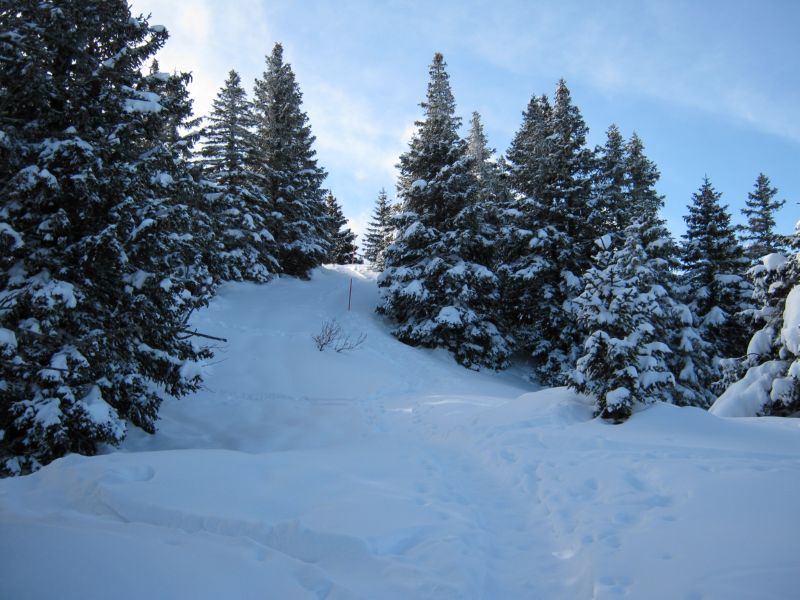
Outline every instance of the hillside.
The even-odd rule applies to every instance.
[[[166,400],[156,436],[131,431],[123,447],[95,457],[68,455],[30,476],[0,480],[0,597],[18,600],[48,598],[70,599],[365,598],[519,598],[760,599],[796,597],[800,490],[800,422],[795,419],[723,419],[697,409],[655,404],[618,427],[591,418],[591,403],[562,388],[537,390],[518,368],[502,373],[469,371],[455,364],[447,353],[404,346],[390,336],[384,320],[374,313],[377,292],[374,274],[355,266],[317,268],[310,283],[285,277],[267,285],[228,284],[192,324],[201,332],[227,338],[206,370],[204,391],[179,401]],[[350,352],[318,351],[311,338],[332,318],[353,338],[366,333],[365,343]],[[352,310],[347,310],[350,278],[353,282]]]

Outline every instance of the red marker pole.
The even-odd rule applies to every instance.
[[[353,279],[351,275],[350,280],[349,286],[348,307],[348,311],[352,310],[351,309],[352,293]],[[354,246],[353,252],[351,258],[351,265],[356,265],[356,249]]]
[[[352,288],[353,280],[351,276],[350,281],[349,290],[348,307],[348,311],[352,310],[351,309],[352,292]]]

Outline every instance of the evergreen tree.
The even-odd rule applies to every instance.
[[[540,317],[536,308],[541,297],[551,297],[554,293],[551,282],[538,279],[538,274],[545,264],[538,255],[531,252],[531,244],[535,243],[541,212],[534,198],[540,197],[545,184],[544,171],[547,148],[551,138],[548,126],[551,110],[549,99],[545,95],[532,97],[523,115],[522,125],[511,142],[504,165],[506,169],[505,177],[513,191],[502,209],[502,247],[498,270],[503,300],[500,309],[505,330],[513,334],[515,346],[530,352],[537,340]]]
[[[392,211],[385,192],[383,188],[379,193],[373,213],[364,238],[364,249],[363,256],[369,263],[371,268],[377,271],[383,271],[385,267],[385,250],[392,243],[394,236],[394,229],[392,223]]]
[[[777,188],[772,187],[769,178],[761,172],[756,181],[754,191],[749,193],[746,205],[742,212],[747,218],[748,223],[743,228],[741,239],[747,244],[745,250],[747,255],[753,262],[768,254],[785,251],[784,237],[775,232],[775,213],[785,204],[785,200],[776,200]]]
[[[640,218],[657,216],[663,207],[664,201],[663,197],[654,189],[660,176],[658,169],[654,163],[648,159],[644,153],[644,144],[635,131],[625,146],[625,185],[627,197],[625,204],[628,214],[629,223]],[[620,216],[619,219],[624,223],[624,216]]]
[[[761,328],[753,336],[749,344],[746,357],[739,360],[743,377],[726,390],[711,408],[711,412],[725,416],[755,416],[768,415],[783,416],[796,415],[800,409],[800,226],[790,239],[792,249],[785,255],[774,253],[763,257],[759,265],[754,268],[755,284],[754,299],[758,307],[753,313]]]
[[[489,316],[499,298],[496,277],[484,264],[476,260],[480,245],[478,238],[483,230],[479,209],[474,206],[476,193],[464,142],[458,135],[460,120],[455,114],[455,105],[443,56],[437,53],[431,66],[426,101],[421,104],[425,114],[407,150],[400,158],[401,175],[398,184],[398,195],[402,202],[402,213],[397,217],[398,237],[385,253],[386,268],[378,281],[381,293],[378,311],[392,318],[397,324],[393,334],[408,344],[448,348],[462,365],[475,368],[479,366],[501,367],[506,364],[508,350],[504,339]],[[478,233],[473,236],[464,236],[467,227]]]
[[[491,160],[495,151],[488,146],[488,140],[485,135],[479,112],[473,111],[470,123],[470,128],[467,139],[467,155],[470,160],[470,172],[475,180],[480,183],[485,193],[492,193],[498,184],[499,172],[497,164]]]
[[[607,131],[605,145],[595,148],[595,169],[593,190],[594,200],[601,217],[600,224],[603,232],[622,232],[635,218],[630,210],[634,207],[628,203],[631,199],[626,189],[628,172],[626,161],[626,146],[625,141],[617,126],[612,124]]]
[[[699,319],[686,304],[685,291],[676,274],[679,269],[679,252],[663,220],[658,216],[663,206],[663,197],[658,194],[655,187],[660,176],[656,165],[645,156],[643,141],[634,133],[625,145],[624,168],[625,209],[617,212],[619,222],[623,223],[627,220],[639,220],[648,225],[650,255],[661,260],[664,266],[660,271],[660,284],[664,286],[673,304],[668,325],[662,335],[672,351],[666,359],[675,378],[672,401],[677,404],[707,407],[715,399],[709,385],[716,377],[716,371],[713,367],[713,349],[701,332]]]
[[[279,264],[276,258],[277,249],[272,232],[276,227],[269,199],[264,195],[254,172],[247,167],[248,157],[254,152],[253,119],[251,107],[237,72],[232,70],[213,103],[208,125],[204,131],[205,143],[202,150],[204,174],[216,186],[208,200],[214,204],[218,236],[217,256],[221,279],[266,282],[279,270]]]
[[[328,255],[329,245],[326,238],[327,226],[324,192],[321,185],[327,174],[317,164],[312,146],[315,139],[311,132],[307,115],[301,109],[302,95],[290,65],[283,62],[283,50],[281,44],[276,44],[271,55],[266,58],[266,70],[260,80],[256,80],[253,106],[255,123],[255,147],[250,159],[251,167],[260,177],[262,194],[271,200],[278,222],[275,234],[279,249],[279,260],[283,273],[306,278],[312,268],[322,263]]]
[[[505,211],[503,266],[501,272],[504,294],[504,319],[520,347],[532,355],[539,380],[545,384],[561,384],[565,382],[579,351],[580,333],[570,315],[571,303],[582,291],[581,277],[591,264],[592,244],[602,231],[602,211],[596,206],[591,193],[592,153],[585,146],[587,128],[577,108],[572,103],[570,93],[563,80],[558,84],[552,108],[545,98],[533,98],[508,152],[508,177],[515,195]]]
[[[749,307],[749,299],[752,289],[745,277],[747,261],[736,238],[727,208],[720,204],[720,196],[706,177],[698,192],[693,195],[693,201],[685,218],[687,225],[683,248],[684,290],[686,301],[696,318],[701,336],[713,346],[712,362],[717,368],[719,359],[740,356],[744,353],[747,343],[748,328],[743,324],[741,313]]]
[[[463,256],[492,270],[500,256],[500,249],[497,244],[500,228],[498,214],[499,207],[507,200],[498,164],[492,160],[495,151],[488,146],[488,141],[484,133],[479,113],[473,112],[467,139],[466,155],[475,195],[467,208],[461,214],[460,230],[461,244],[464,249]]]
[[[0,212],[0,327],[3,349],[0,364],[0,472],[25,473],[68,452],[94,453],[100,443],[118,444],[130,423],[152,433],[163,391],[178,396],[196,389],[200,382],[196,362],[210,353],[196,348],[184,333],[189,312],[205,302],[215,283],[206,266],[213,238],[202,192],[188,162],[192,140],[178,134],[178,127],[189,122],[192,108],[185,93],[186,75],[142,74],[143,65],[165,44],[167,32],[131,15],[126,1],[17,0],[0,4],[4,34],[0,43],[0,186],[4,190]]]
[[[597,240],[601,250],[595,258],[596,264],[585,275],[585,290],[575,301],[577,318],[589,334],[583,345],[584,353],[577,361],[570,385],[579,391],[596,396],[596,414],[619,423],[628,418],[636,404],[660,400],[671,401],[674,380],[666,361],[670,350],[664,341],[673,311],[673,302],[663,284],[666,263],[657,256],[661,250],[661,238],[636,220],[618,236],[618,248],[610,249],[612,237],[608,235]]]
[[[659,176],[658,169],[645,155],[641,139],[635,134],[623,146],[612,127],[606,146],[598,152],[599,181],[596,191],[598,204],[605,207],[611,233],[602,240],[614,240],[615,249],[598,254],[596,264],[585,277],[586,287],[577,302],[577,319],[584,329],[584,355],[579,359],[572,385],[584,391],[594,392],[598,399],[597,412],[616,420],[625,418],[636,402],[659,400],[685,405],[708,406],[714,397],[708,386],[714,377],[710,346],[700,333],[693,313],[681,300],[681,292],[677,276],[678,250],[659,212],[664,201],[655,188]],[[611,397],[615,402],[611,409],[602,395],[613,389],[621,389]],[[627,223],[623,230],[613,229]],[[645,327],[646,335],[636,328]],[[645,342],[643,349],[636,345]]]
[[[326,199],[326,208],[328,219],[330,252],[326,261],[333,264],[349,264],[357,262],[356,254],[358,249],[355,243],[356,235],[347,226],[347,220],[344,216],[341,207],[336,199],[331,192],[328,192]]]

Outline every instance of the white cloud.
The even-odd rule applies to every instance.
[[[632,3],[620,2],[571,4],[556,6],[552,3],[532,3],[523,7],[500,2],[495,12],[478,25],[470,15],[461,16],[464,44],[484,60],[511,73],[529,76],[533,73],[545,73],[549,76],[586,81],[604,92],[624,96],[639,95],[687,108],[697,109],[739,122],[759,131],[800,141],[800,120],[797,116],[798,93],[780,88],[781,83],[747,66],[748,59],[764,45],[745,36],[747,15],[757,9],[743,11],[741,6],[730,9],[740,12],[735,31],[730,31],[710,16],[711,8],[667,2]],[[797,56],[789,52],[784,59],[797,65]],[[766,54],[756,60],[766,60]]]
[[[378,117],[376,108],[367,98],[324,81],[305,78],[312,81],[304,86],[304,106],[309,116],[313,131],[317,138],[316,146],[326,165],[346,170],[357,180],[364,180],[375,177],[393,178],[396,160],[402,150],[400,139],[401,132],[393,130],[391,123]]]
[[[175,0],[132,0],[132,13],[152,13],[151,22],[166,25],[170,38],[157,56],[160,68],[166,71],[191,71],[193,79],[188,89],[195,102],[195,114],[207,114],[230,69],[239,70],[245,82],[257,73],[258,65],[262,64],[263,56],[272,48],[262,5],[258,0],[237,0],[235,7],[212,0],[194,0],[190,2]]]

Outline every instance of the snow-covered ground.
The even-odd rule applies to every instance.
[[[446,353],[407,347],[394,340],[375,311],[375,275],[357,268],[333,267],[317,270],[311,282],[282,279],[268,285],[229,284],[194,323],[200,331],[229,338],[208,368],[206,389],[192,397],[165,403],[157,436],[132,432],[123,450],[96,457],[68,456],[31,476],[0,481],[0,599],[175,599],[414,598],[560,599],[619,598],[684,600],[797,598],[800,564],[800,421],[787,419],[723,419],[700,411],[657,404],[617,427],[593,419],[587,401],[564,389],[533,390],[520,371],[481,374],[458,367]],[[353,337],[367,333],[365,344],[352,352],[317,351],[311,338],[332,317]],[[347,311],[348,284],[353,277],[353,310]]]

